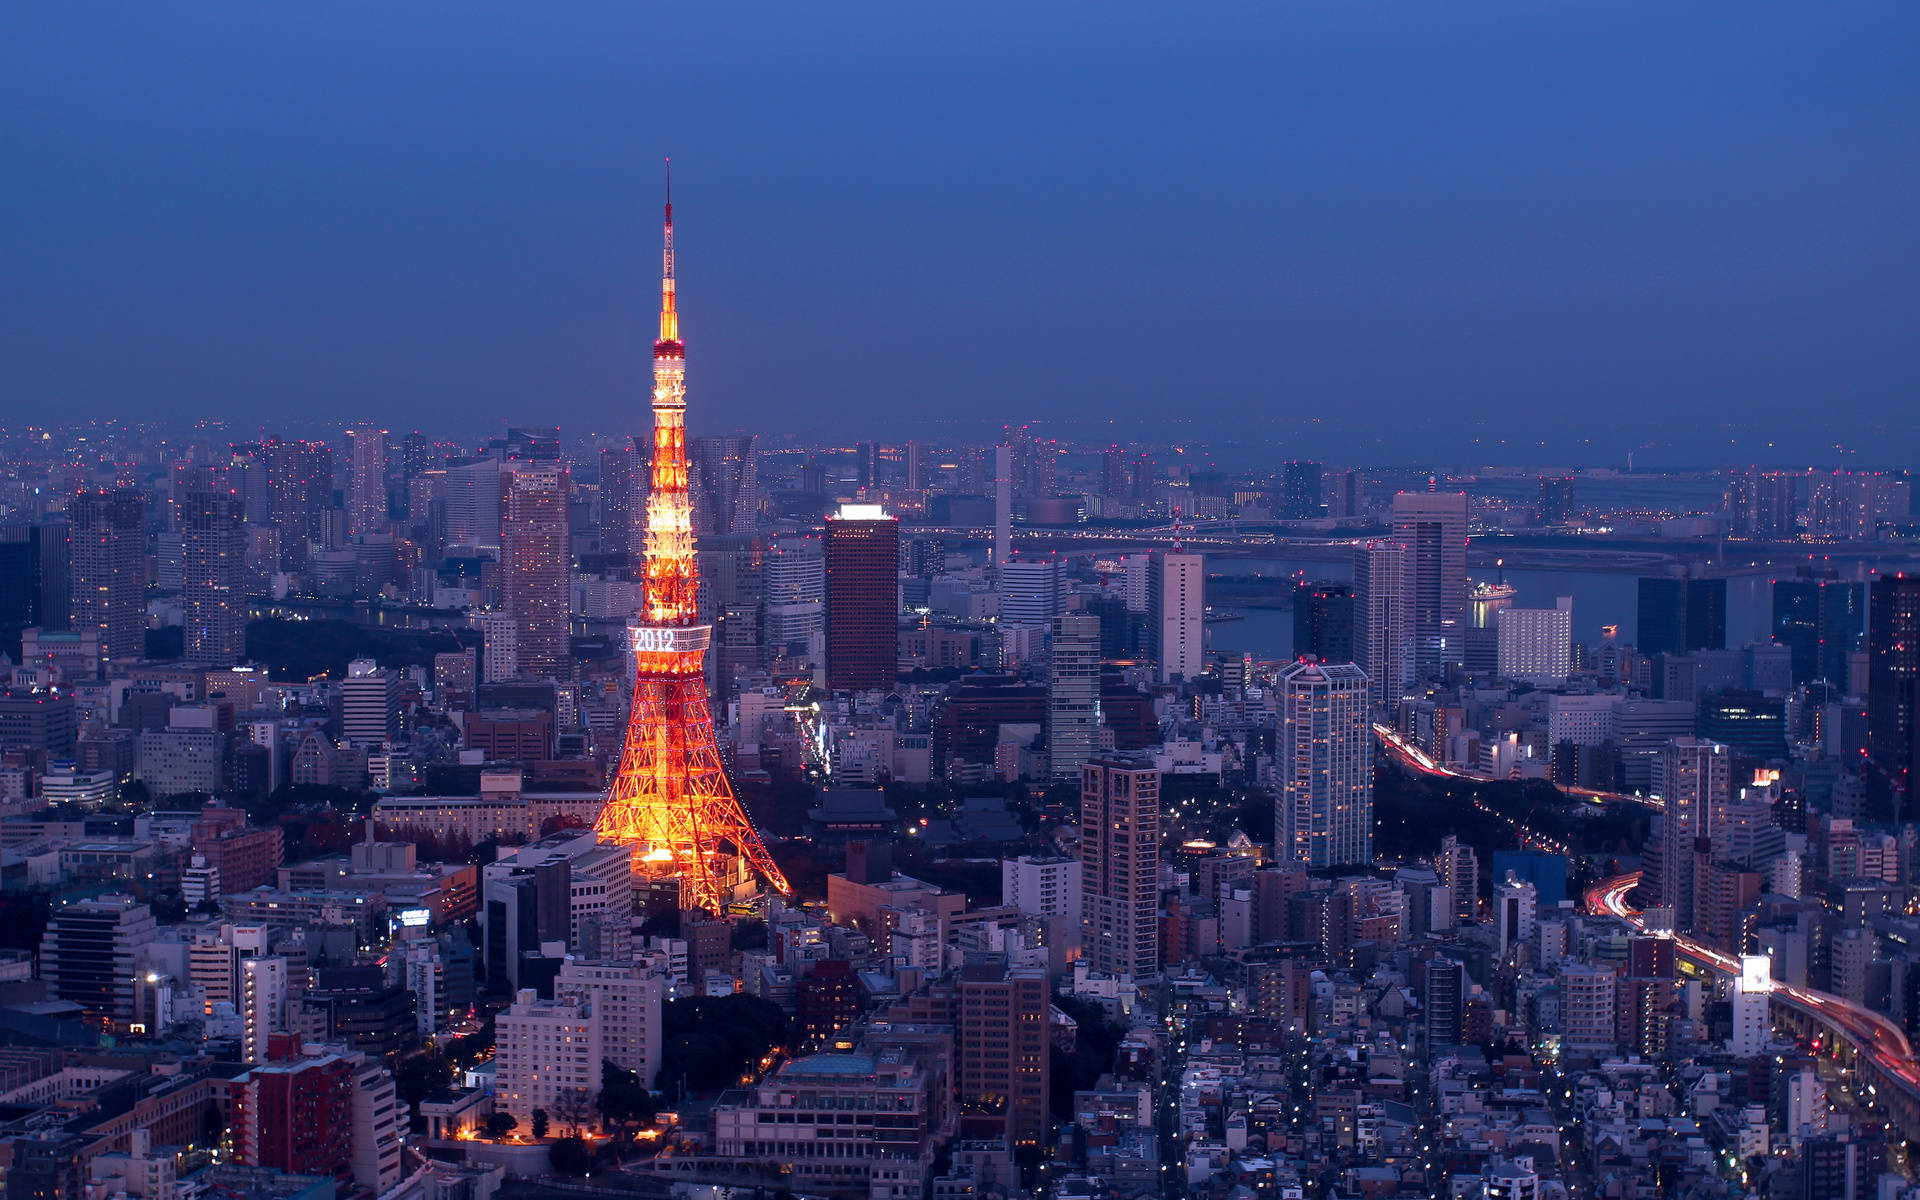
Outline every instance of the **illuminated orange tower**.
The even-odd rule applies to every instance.
[[[629,630],[636,666],[632,706],[621,762],[594,830],[605,840],[643,846],[642,869],[678,878],[681,907],[723,911],[737,855],[770,886],[784,893],[790,890],[730,787],[718,750],[706,690],[704,662],[712,627],[698,623],[696,604],[697,567],[691,523],[685,438],[685,363],[676,310],[672,211],[669,173],[659,336],[654,348],[654,439],[650,493],[646,512],[644,609]]]

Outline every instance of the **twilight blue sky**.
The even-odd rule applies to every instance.
[[[845,438],[971,432],[979,422],[1036,418],[1065,433],[1241,442],[1242,451],[1368,460],[1619,462],[1835,461],[1920,463],[1920,5],[1893,3],[1561,4],[1341,0],[1236,4],[212,3],[14,4],[0,11],[0,415],[363,419],[468,436],[512,420],[608,433],[642,428],[658,264],[659,158],[674,160],[694,427]]]

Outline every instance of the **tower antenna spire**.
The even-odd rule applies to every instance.
[[[671,342],[676,351],[679,347],[679,339],[675,287],[675,256],[673,226],[673,208],[671,198],[671,168],[670,157],[666,159],[666,195],[664,225],[662,295],[659,336],[656,346],[656,358],[664,346]]]

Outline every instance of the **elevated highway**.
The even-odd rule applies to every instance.
[[[1920,1065],[1904,1032],[1886,1015],[1829,993],[1776,982],[1770,995],[1773,1024],[1802,1036],[1855,1072],[1861,1083],[1855,1092],[1880,1109],[1908,1140],[1920,1136]],[[1616,917],[1644,931],[1643,915],[1627,906],[1626,897],[1642,878],[1638,871],[1603,880],[1587,890],[1585,901],[1588,912]],[[1741,972],[1738,959],[1686,935],[1656,931],[1656,936],[1671,937],[1679,959],[1713,975],[1733,977]]]

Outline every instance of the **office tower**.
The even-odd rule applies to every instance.
[[[504,466],[500,459],[490,457],[449,460],[445,478],[445,502],[444,537],[448,546],[501,547],[503,506]]]
[[[1462,633],[1466,623],[1466,560],[1468,505],[1465,493],[1399,493],[1393,498],[1393,538],[1407,548],[1408,621],[1414,641],[1416,676],[1439,675],[1446,664],[1460,661]]]
[[[1804,576],[1792,579],[1774,581],[1772,591],[1773,641],[1789,647],[1793,681],[1796,685],[1819,680],[1845,687],[1847,678],[1847,656],[1866,647],[1867,585]]]
[[[1296,657],[1310,657],[1323,662],[1346,663],[1357,661],[1356,634],[1356,600],[1354,586],[1344,583],[1319,582],[1296,584],[1293,590],[1293,649]]]
[[[67,521],[55,519],[40,523],[0,522],[0,631],[15,634],[33,626],[48,634],[70,629],[73,606],[71,548],[72,534]]]
[[[1700,649],[1724,649],[1726,633],[1726,580],[1673,577],[1642,577],[1638,583],[1638,651],[1643,655],[1688,653]]]
[[[999,622],[1002,627],[1047,627],[1062,609],[1061,563],[1057,558],[1013,559],[1002,566],[999,575],[1001,606]]]
[[[1012,465],[1011,450],[1005,446],[993,448],[994,528],[993,563],[997,568],[1010,561],[1011,547],[1012,493]]]
[[[1047,734],[1052,779],[1070,781],[1078,777],[1082,766],[1100,746],[1100,621],[1093,613],[1062,613],[1053,620],[1049,659],[1049,696]]]
[[[693,507],[693,530],[696,536],[751,532],[755,529],[758,506],[757,464],[753,435],[692,438],[688,446],[690,499]]]
[[[1196,553],[1154,552],[1148,569],[1148,627],[1150,650],[1161,682],[1199,679],[1204,669],[1204,620],[1205,598],[1204,556]]]
[[[1575,514],[1575,478],[1571,475],[1543,476],[1539,478],[1539,515],[1542,524],[1552,526],[1567,524]]]
[[[898,680],[899,521],[877,505],[846,504],[826,520],[824,537],[826,661],[828,687],[833,690],[890,689]]]
[[[1700,918],[1704,863],[1709,857],[1709,838],[1717,814],[1730,798],[1731,756],[1727,746],[1688,736],[1667,742],[1655,772],[1654,793],[1664,799],[1658,865],[1660,902],[1674,911],[1674,928],[1684,933],[1694,930]]]
[[[1479,863],[1472,848],[1461,843],[1455,834],[1444,836],[1434,866],[1440,882],[1450,890],[1454,906],[1454,923],[1462,925],[1478,923]]]
[[[1044,967],[1011,967],[1003,960],[968,963],[960,968],[956,982],[956,1091],[962,1098],[997,1097],[1004,1105],[1006,1137],[1015,1146],[1043,1143],[1052,1124],[1048,1112],[1050,1076],[1049,1035],[1050,983]]]
[[[310,545],[325,545],[325,514],[332,502],[334,469],[332,450],[322,443],[270,439],[265,446],[268,468],[268,523],[280,529],[281,570],[295,571],[305,568]]]
[[[1915,775],[1920,765],[1920,665],[1920,577],[1901,574],[1876,578],[1871,585],[1868,631],[1868,752],[1872,768],[1893,794],[1895,818],[1911,818]]]
[[[1504,678],[1543,687],[1563,684],[1572,670],[1572,597],[1559,597],[1553,609],[1505,608],[1498,613],[1496,619],[1498,673]]]
[[[69,558],[71,625],[75,631],[98,630],[103,654],[108,660],[137,659],[144,651],[145,605],[144,557],[146,509],[144,496],[136,489],[124,488],[109,492],[81,492],[69,502],[70,534]]]
[[[521,461],[507,464],[501,526],[501,607],[517,624],[518,673],[531,678],[572,678],[572,659],[569,640],[570,595],[569,478],[566,468],[550,463]]]
[[[766,592],[764,642],[770,659],[790,658],[817,665],[825,659],[825,563],[819,538],[782,538],[770,546],[763,560]]]
[[[600,838],[627,847],[652,882],[673,882],[681,908],[720,912],[749,868],[777,892],[791,892],[734,794],[720,758],[708,700],[705,660],[712,627],[697,623],[698,563],[692,537],[685,451],[685,351],[678,326],[671,199],[665,213],[661,315],[654,354],[652,491],[647,507],[645,600],[641,619],[629,628],[636,662],[632,704],[620,762],[594,831]],[[897,526],[893,531],[893,558],[897,558]],[[896,586],[889,573],[889,599]]]
[[[384,532],[387,525],[387,499],[385,481],[387,446],[387,431],[370,426],[348,429],[348,475],[346,497],[347,531],[350,536]]]
[[[1323,513],[1322,497],[1323,469],[1322,463],[1310,461],[1289,461],[1283,467],[1282,514],[1288,520],[1306,520],[1319,518]]]
[[[1395,541],[1372,541],[1356,548],[1354,566],[1354,661],[1368,673],[1374,707],[1384,710],[1395,704],[1413,677],[1414,655],[1407,550]]]
[[[89,1020],[111,1029],[124,1030],[134,1015],[134,966],[139,949],[153,939],[157,924],[148,906],[126,895],[111,894],[57,906],[49,919],[40,947],[39,970],[50,998],[80,1005]]]
[[[880,481],[879,470],[880,446],[873,442],[860,442],[855,445],[855,487],[862,491],[877,487]]]
[[[1081,779],[1082,948],[1091,969],[1118,977],[1145,977],[1158,973],[1158,875],[1160,832],[1160,771],[1144,761],[1096,757],[1083,764]]]
[[[1276,860],[1314,868],[1371,863],[1373,806],[1369,682],[1364,671],[1353,665],[1298,661],[1282,669],[1276,686],[1281,710],[1275,753],[1280,783],[1276,804]]]
[[[360,659],[350,663],[346,679],[342,681],[342,736],[351,747],[379,748],[399,741],[399,676],[396,670],[379,668],[373,659]]]
[[[244,656],[246,609],[244,589],[246,537],[242,502],[221,468],[193,468],[179,502],[182,553],[184,656],[191,662],[223,667],[233,665]]]
[[[932,484],[928,446],[923,442],[910,440],[904,446],[905,485],[907,490],[913,491],[927,490]]]
[[[1538,911],[1538,894],[1533,884],[1510,873],[1494,889],[1494,905],[1498,935],[1498,944],[1504,954],[1516,944],[1530,942],[1535,932]]]
[[[600,526],[602,551],[610,556],[630,558],[642,550],[642,523],[648,486],[646,457],[639,449],[629,446],[603,447],[600,457]]]

